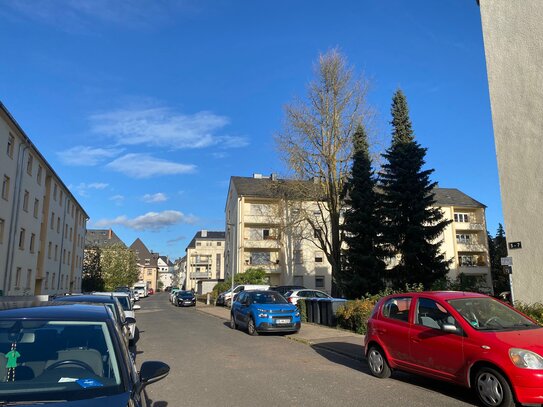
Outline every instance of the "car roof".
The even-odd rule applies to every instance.
[[[279,293],[273,290],[251,290],[247,291],[242,291],[250,294],[263,294],[276,293],[280,295]]]
[[[92,295],[100,296],[104,296],[123,297],[129,297],[129,294],[126,292],[93,292]]]
[[[67,296],[55,298],[54,301],[78,302],[93,303],[115,303],[118,301],[113,296],[109,295],[74,295],[70,296]]]
[[[489,298],[489,296],[484,294],[472,292],[460,291],[425,291],[421,292],[417,292],[401,293],[391,295],[390,297],[399,297],[407,295],[421,295],[430,298],[440,299],[446,301],[455,299],[470,298]]]
[[[29,302],[10,302],[8,303],[0,302],[0,319],[32,319],[36,318],[41,319],[74,320],[93,321],[105,321],[111,318],[105,305],[97,304],[86,304],[58,302],[44,302],[46,301],[27,303]]]

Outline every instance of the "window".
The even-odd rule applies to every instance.
[[[196,242],[196,246],[200,246],[203,244],[200,242]]]
[[[303,286],[303,276],[294,276],[293,279],[293,285],[299,286]]]
[[[67,224],[65,225],[64,238],[67,238],[68,234],[68,226]]]
[[[147,271],[147,275],[150,276],[152,275],[152,269],[148,269]]]
[[[314,255],[314,261],[319,263],[323,262],[323,252],[319,251],[316,251]]]
[[[145,265],[150,265],[150,259],[145,259]]]
[[[251,254],[250,260],[250,264],[253,265],[265,265],[270,264],[271,259],[270,258],[270,253],[268,252],[255,252]]]
[[[408,322],[409,317],[409,313],[412,299],[409,297],[394,297],[387,300],[383,306],[382,311],[382,316],[403,321]]]
[[[218,279],[220,277],[221,265],[221,255],[222,254],[218,253],[216,255],[216,275]]]
[[[20,287],[21,277],[22,270],[21,267],[17,267],[16,269],[15,284],[15,288],[19,288]]]
[[[60,233],[60,217],[57,217],[57,225],[56,230],[57,228],[57,233]]]
[[[58,201],[57,200],[58,187],[57,184],[54,184],[53,195],[53,196],[54,201]]]
[[[459,262],[460,266],[464,266],[471,267],[476,265],[475,259],[474,256],[470,255],[460,255],[459,258]]]
[[[19,249],[23,250],[24,249],[25,239],[25,229],[23,228],[21,228],[19,238]]]
[[[325,280],[324,276],[315,276],[315,288],[325,288]]]
[[[62,208],[63,202],[63,192],[64,191],[60,190],[60,195],[59,204]]]
[[[49,287],[49,274],[51,273],[47,272],[46,271],[45,285],[44,283],[45,287],[44,288],[48,289]]]
[[[294,263],[297,264],[302,264],[303,262],[303,251],[301,250],[294,250]]]
[[[48,245],[48,259],[51,259],[52,251],[52,242],[49,242]]]
[[[58,245],[55,245],[55,247],[54,260],[57,261],[58,259]]]
[[[36,198],[34,202],[33,214],[34,218],[36,218],[38,217],[39,209],[39,199]]]
[[[42,173],[43,169],[41,165],[39,165],[37,173],[37,181],[38,185],[41,185],[42,175]]]
[[[222,246],[222,242],[218,241],[220,242],[217,242],[217,246]]]
[[[456,239],[458,243],[468,244],[471,243],[471,237],[473,237],[469,234],[456,234]]]
[[[32,269],[27,269],[26,281],[25,288],[26,289],[30,289],[31,287]]]
[[[5,221],[4,219],[0,219],[0,244],[3,243],[3,239],[4,231]]]
[[[461,222],[465,223],[469,222],[469,214],[467,213],[455,213],[454,216],[454,221],[457,222]]]
[[[6,154],[11,158],[13,158],[14,147],[15,143],[15,139],[13,135],[11,134],[9,134],[8,140]]]
[[[66,249],[63,249],[62,258],[62,263],[65,264],[66,264]]]
[[[29,191],[25,190],[23,198],[23,210],[26,212],[28,212],[29,200]]]
[[[70,227],[69,240],[72,241],[73,237],[73,229],[74,228]]]
[[[50,229],[53,230],[54,226],[55,215],[53,211],[51,214],[50,225]]]
[[[4,175],[3,183],[2,188],[2,197],[4,200],[8,200],[9,198],[10,180],[10,179],[8,176]]]
[[[55,287],[56,273],[53,273],[52,276],[51,287],[53,288]]]
[[[71,265],[71,251],[68,251],[68,257],[67,262],[68,260],[68,265]]]
[[[34,253],[35,247],[35,239],[36,235],[33,233],[31,234],[30,243],[30,252],[33,253]]]
[[[320,229],[315,228],[314,231],[314,238],[320,238],[322,235],[322,230]]]
[[[33,156],[30,154],[29,154],[27,162],[27,173],[30,175],[32,175],[33,160]]]
[[[425,298],[419,298],[416,310],[415,321],[416,324],[429,328],[441,330],[442,326],[446,324],[459,327],[456,321],[445,308],[433,300]]]

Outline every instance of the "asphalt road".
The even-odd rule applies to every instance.
[[[263,335],[252,337],[241,331],[231,330],[225,321],[201,312],[194,308],[176,308],[168,302],[167,293],[159,293],[140,301],[141,309],[136,315],[140,336],[136,346],[136,360],[138,365],[147,360],[162,360],[171,366],[169,377],[148,387],[147,393],[153,407],[176,407],[180,406],[203,407],[229,407],[260,406],[264,407],[327,406],[378,406],[476,406],[476,398],[467,390],[456,386],[402,373],[394,373],[392,379],[380,380],[371,376],[365,362],[357,361],[303,344],[278,335]]]

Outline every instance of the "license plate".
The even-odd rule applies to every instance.
[[[288,324],[290,323],[290,319],[276,319],[276,324]]]

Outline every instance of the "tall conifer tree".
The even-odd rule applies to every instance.
[[[344,257],[344,266],[340,275],[339,284],[344,295],[348,298],[357,298],[367,293],[375,293],[384,288],[384,271],[383,252],[377,241],[379,233],[380,222],[378,214],[378,196],[375,190],[376,181],[370,156],[366,132],[363,126],[359,125],[353,136],[353,162],[351,174],[346,185],[345,200],[348,208],[345,213],[344,223],[345,241],[349,245]]]
[[[446,276],[450,263],[444,256],[440,248],[442,231],[451,222],[443,218],[442,210],[432,205],[435,203],[433,190],[437,184],[429,179],[433,169],[424,169],[426,150],[415,141],[409,114],[406,98],[402,91],[398,90],[394,95],[391,112],[393,130],[391,147],[382,156],[388,161],[383,166],[383,171],[380,177],[380,184],[382,189],[383,245],[391,258],[397,258],[389,275],[397,289],[407,284],[422,283],[427,290],[435,281]]]

